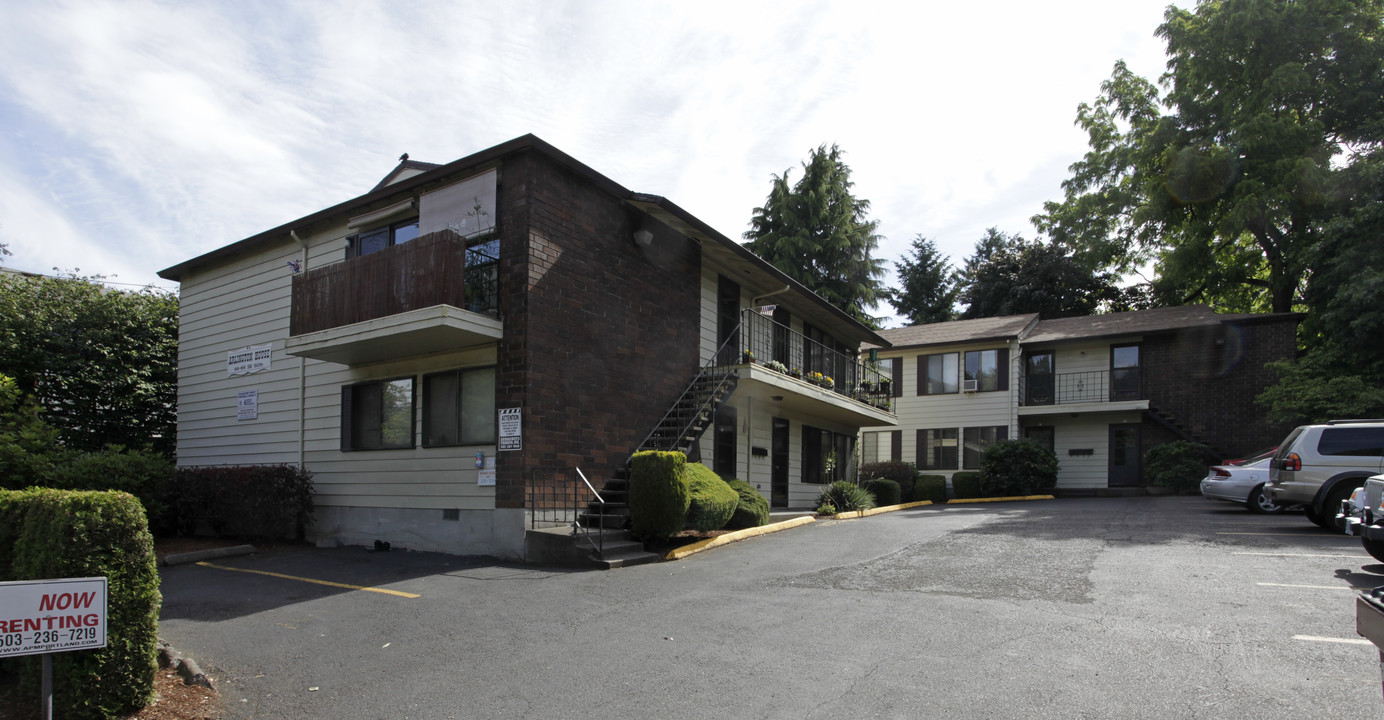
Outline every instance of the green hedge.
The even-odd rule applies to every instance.
[[[43,486],[69,490],[120,491],[131,493],[140,501],[152,526],[157,526],[159,521],[166,516],[167,510],[164,502],[165,488],[173,472],[172,464],[162,456],[149,449],[131,450],[114,444],[100,452],[64,452],[59,455]]]
[[[1052,491],[1056,484],[1059,470],[1059,461],[1054,451],[1045,445],[1026,439],[1000,441],[986,450],[983,456],[981,479],[981,491],[985,497],[1011,497],[1044,494]]]
[[[700,463],[687,463],[682,467],[689,494],[689,503],[685,521],[685,527],[700,532],[706,532],[722,529],[734,514],[739,500],[739,495],[718,475],[708,467]]]
[[[52,655],[54,687],[70,689],[54,693],[54,715],[66,718],[109,718],[139,710],[152,698],[156,668],[157,620],[161,603],[152,540],[144,511],[138,500],[128,493],[37,489],[21,491],[0,491],[0,561],[0,573],[5,581],[100,576],[108,577],[107,648],[61,653]],[[40,657],[15,658],[21,667],[22,693],[38,695]]]
[[[250,537],[302,539],[312,522],[314,511],[312,474],[293,465],[252,465],[254,466],[190,467],[179,468],[167,484],[163,501],[169,512],[164,527],[180,534],[194,534],[205,529],[218,536],[227,535]]]
[[[729,522],[724,526],[728,529],[740,529],[763,526],[768,524],[770,517],[770,507],[768,501],[756,488],[745,481],[732,478],[725,481],[738,495],[737,506]]]
[[[690,500],[689,490],[682,471],[687,462],[683,452],[645,451],[632,455],[629,499],[631,515],[631,535],[638,540],[665,540],[677,534],[683,527]]]
[[[1154,446],[1145,454],[1145,478],[1154,485],[1184,491],[1195,490],[1205,476],[1212,459],[1206,446],[1186,441],[1173,441]]]
[[[968,471],[954,473],[951,479],[954,497],[958,499],[968,499],[984,497],[981,482],[981,473]]]
[[[891,480],[899,484],[902,499],[911,497],[917,474],[916,468],[913,463],[898,461],[870,462],[861,466],[860,477],[866,480],[876,478],[881,478]]]
[[[901,504],[901,484],[892,480],[884,478],[872,478],[861,483],[861,487],[874,496],[876,504],[881,507]]]
[[[935,503],[945,503],[947,498],[946,493],[946,477],[941,475],[918,475],[915,482],[913,492],[909,500],[913,502],[928,501]]]

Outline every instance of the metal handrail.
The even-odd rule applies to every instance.
[[[596,502],[600,510],[598,514],[600,525],[597,529],[596,540],[592,541],[590,528],[580,524],[581,511],[580,495],[574,507],[573,537],[580,533],[596,552],[598,557],[604,559],[604,519],[606,515],[606,503],[600,494],[579,468],[575,467],[576,472],[586,486],[596,498]]]
[[[716,386],[712,391],[713,395],[725,387],[730,378],[738,376],[734,369],[725,370],[725,365],[720,359],[726,348],[738,343],[737,339],[740,333],[740,325],[736,329],[713,355],[711,359],[688,384],[675,402],[633,452],[638,452],[650,449],[669,449],[667,448],[650,448],[650,442],[663,426],[665,421],[675,414],[682,401],[702,382],[713,377],[712,371],[721,370]],[[692,419],[673,436],[681,438],[694,423],[699,410],[692,413]]]

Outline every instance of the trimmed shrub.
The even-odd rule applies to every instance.
[[[724,480],[738,494],[738,500],[736,508],[730,520],[724,525],[728,529],[740,529],[763,526],[768,524],[770,517],[770,507],[766,498],[748,482],[733,478]]]
[[[898,461],[867,463],[861,466],[860,477],[864,479],[882,478],[894,481],[900,486],[901,498],[911,497],[917,472],[913,463]]]
[[[42,420],[40,407],[31,399],[24,396],[13,379],[0,373],[0,488],[19,489],[42,484],[53,465],[53,450],[57,445],[58,433]]]
[[[254,465],[242,466],[178,468],[167,485],[163,501],[166,508],[165,521],[157,525],[185,535],[194,534],[205,529],[218,536],[227,535],[249,537],[302,539],[312,522],[314,490],[311,473],[291,465]]]
[[[910,501],[914,502],[925,501],[930,501],[934,503],[946,503],[946,477],[941,475],[917,475]]]
[[[958,499],[967,499],[983,497],[980,472],[955,472],[951,479],[954,497]]]
[[[817,499],[816,504],[819,508],[825,505],[831,505],[839,512],[848,512],[869,509],[877,506],[874,496],[862,487],[848,481],[836,481],[822,490]]]
[[[689,494],[689,503],[685,521],[685,527],[700,532],[707,532],[722,529],[735,513],[739,498],[738,494],[718,475],[708,467],[700,463],[687,463],[682,467]]]
[[[1174,441],[1155,446],[1149,449],[1145,456],[1145,478],[1153,485],[1172,488],[1180,492],[1195,490],[1205,476],[1211,460],[1207,448],[1203,445],[1186,441]]]
[[[899,505],[901,501],[901,491],[900,484],[892,480],[883,478],[872,478],[861,483],[861,487],[874,496],[877,506]]]
[[[1059,467],[1058,459],[1055,452],[1044,445],[1028,439],[1002,440],[985,451],[982,462],[981,491],[985,497],[1003,497],[1035,495],[1050,492],[1056,485]]]
[[[683,527],[690,500],[689,490],[682,471],[687,462],[683,452],[645,451],[632,455],[630,487],[631,534],[637,540],[665,540],[677,534]]]
[[[13,580],[104,576],[108,577],[107,647],[52,655],[54,687],[83,689],[79,692],[54,693],[54,716],[77,718],[105,718],[130,713],[144,706],[152,697],[156,669],[157,621],[161,601],[152,542],[143,508],[133,496],[122,492],[69,491],[38,489],[21,492],[0,492],[0,517],[11,523],[21,516],[20,531],[0,554],[12,561],[3,571]],[[38,693],[40,659],[35,656],[20,658],[22,693]]]
[[[122,491],[134,495],[141,503],[152,526],[165,516],[166,510],[163,500],[165,488],[173,472],[172,464],[164,457],[149,449],[129,450],[117,444],[98,452],[66,452],[59,457],[47,477],[46,486],[65,490]]]

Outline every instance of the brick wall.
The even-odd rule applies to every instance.
[[[1267,423],[1263,409],[1254,402],[1256,396],[1277,379],[1265,366],[1267,362],[1295,356],[1297,319],[1275,318],[1223,324],[1217,327],[1192,329],[1173,334],[1146,338],[1141,345],[1141,359],[1150,406],[1173,415],[1194,434],[1227,456],[1237,456],[1278,443],[1292,427]],[[1143,433],[1145,449],[1169,438],[1165,430],[1155,425],[1155,430]]]
[[[661,228],[652,247],[643,251],[631,237],[642,221],[638,213],[583,177],[541,155],[524,153],[504,159],[497,202],[501,240],[501,309],[505,330],[499,349],[498,408],[523,408],[524,451],[499,454],[496,507],[523,508],[525,487],[536,468],[541,478],[579,466],[597,486],[614,472],[654,426],[698,369],[700,247],[678,234]]]

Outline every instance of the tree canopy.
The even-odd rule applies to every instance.
[[[0,374],[12,377],[18,390],[34,398],[43,409],[42,419],[57,431],[62,445],[73,450],[99,450],[112,443],[134,448],[150,445],[170,458],[175,450],[176,416],[176,365],[178,302],[175,296],[150,289],[137,292],[113,290],[84,278],[60,278],[0,275]]]
[[[772,178],[771,189],[763,207],[754,208],[750,230],[743,234],[747,248],[848,314],[873,326],[876,320],[867,312],[882,298],[883,261],[874,257],[880,238],[876,233],[879,221],[868,219],[869,201],[853,196],[849,167],[842,161],[839,147],[823,145],[812,151],[808,160],[802,164],[803,176],[790,186],[788,172]]]
[[[1100,309],[1102,303],[1113,303],[1120,297],[1112,274],[1094,271],[1078,262],[1069,250],[1056,244],[1026,240],[1017,234],[1007,235],[991,227],[976,244],[974,253],[968,258],[959,274],[960,300],[966,307],[959,317],[965,319],[1031,313],[1038,313],[1046,319],[1091,314]]]
[[[899,282],[898,287],[887,289],[882,293],[900,315],[910,324],[945,322],[954,319],[956,302],[959,290],[954,268],[950,265],[950,258],[942,255],[932,240],[920,235],[911,242],[911,249],[894,264]]]
[[[1179,302],[1214,299],[1227,307],[1288,312],[1302,299],[1312,255],[1329,221],[1342,211],[1339,187],[1344,172],[1379,145],[1384,136],[1384,0],[1207,0],[1191,12],[1170,6],[1157,33],[1167,42],[1168,70],[1156,87],[1118,62],[1095,103],[1079,107],[1077,123],[1088,133],[1090,151],[1071,168],[1063,202],[1049,202],[1034,223],[1055,242],[1075,248],[1086,261],[1126,271],[1152,260],[1164,286],[1177,289]]]

